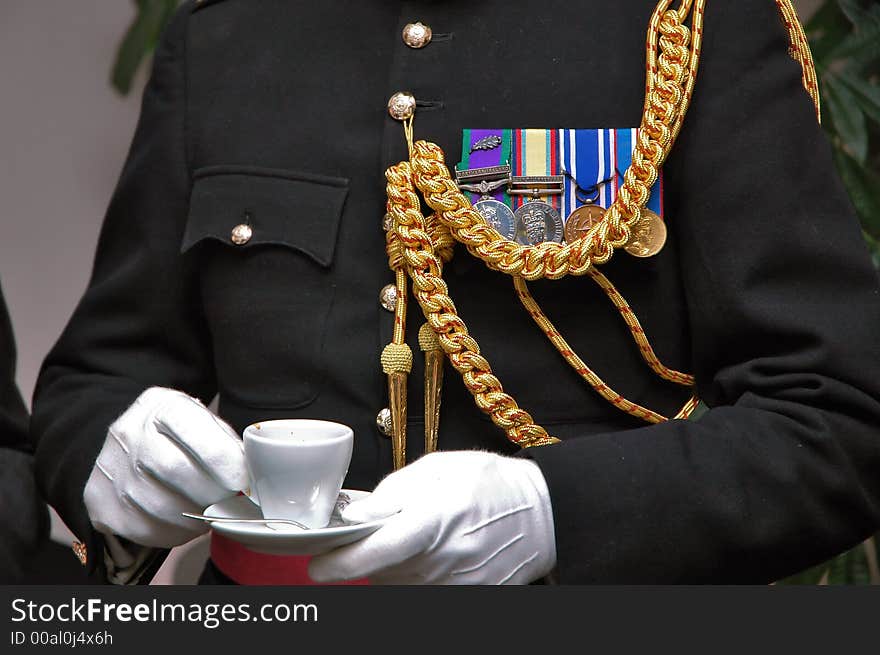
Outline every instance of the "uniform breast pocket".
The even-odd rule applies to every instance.
[[[181,249],[183,256],[196,258],[195,266],[199,273],[204,311],[213,339],[214,360],[220,394],[248,407],[272,409],[294,409],[312,403],[320,392],[323,374],[323,341],[326,323],[335,296],[334,255],[340,221],[348,190],[348,180],[284,170],[236,167],[213,167],[196,171],[189,214]]]

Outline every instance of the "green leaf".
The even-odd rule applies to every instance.
[[[880,87],[863,78],[859,77],[849,70],[844,70],[837,77],[852,93],[854,99],[869,118],[874,121],[880,123]]]
[[[864,547],[861,543],[859,546],[839,555],[831,561],[828,581],[828,585],[847,585],[868,584],[870,579]]]
[[[816,67],[820,71],[827,67],[831,60],[829,54],[846,36],[852,32],[852,26],[841,11],[835,0],[826,0],[824,4],[818,9],[805,27],[809,40]]]
[[[163,28],[178,4],[177,0],[135,0],[137,13],[119,47],[111,76],[112,85],[120,93],[124,95],[128,93],[138,69],[148,54],[153,51]]]
[[[880,23],[870,23],[862,26],[856,31],[842,37],[836,45],[826,55],[829,61],[853,57],[863,64],[880,58],[880,48],[878,44],[880,40]]]
[[[833,152],[835,163],[838,171],[861,220],[863,229],[875,239],[880,239],[880,176],[875,172],[861,166],[851,157],[839,148],[835,148]]]
[[[873,22],[877,19],[874,11],[865,8],[864,4],[858,0],[837,0],[840,8],[850,21],[857,27]]]
[[[707,412],[709,411],[709,407],[702,401],[700,401],[697,406],[692,412],[688,418],[688,420],[697,420]]]
[[[836,131],[848,153],[854,157],[859,164],[864,165],[868,154],[868,132],[865,116],[852,92],[837,80],[836,76],[828,75],[824,80],[824,105]]]
[[[832,585],[839,585],[847,583],[849,566],[849,561],[851,550],[838,556],[830,560],[829,574],[827,580],[827,584]]]
[[[823,577],[829,571],[830,563],[826,562],[784,579],[776,583],[782,585],[817,585]]]
[[[880,273],[880,243],[868,234],[863,231],[863,235],[867,244],[871,259],[875,269]]]
[[[876,270],[880,271],[880,242],[865,231],[863,231],[863,236],[867,244],[871,256],[872,262]]]

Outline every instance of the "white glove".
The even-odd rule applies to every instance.
[[[526,584],[547,575],[555,567],[556,555],[553,517],[548,489],[540,468],[530,460],[505,457],[480,451],[452,451],[431,454],[385,478],[368,498],[351,503],[343,512],[343,519],[360,522],[391,516],[380,529],[362,540],[314,558],[310,563],[309,574],[317,583],[367,577],[375,584]]]
[[[101,533],[120,536],[143,546],[169,548],[186,542],[209,529],[202,522],[182,517],[181,512],[200,512],[206,507],[247,487],[248,481],[242,442],[236,433],[195,399],[178,391],[153,386],[145,391],[109,428],[105,442],[85,487],[84,501],[93,526]]]

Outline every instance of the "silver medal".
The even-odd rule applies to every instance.
[[[509,183],[510,177],[510,167],[507,163],[502,165],[463,170],[456,170],[456,181],[460,190],[481,194],[479,200],[473,203],[473,208],[480,214],[487,224],[509,240],[514,240],[516,232],[516,221],[512,210],[504,203],[494,198],[491,194]],[[496,137],[497,143],[487,137],[475,144],[474,149],[490,149],[496,147],[500,144],[500,138]]]
[[[505,204],[491,197],[483,197],[473,205],[474,209],[483,217],[487,224],[497,231],[505,238],[509,240],[514,240],[516,233],[516,220],[513,211]]]
[[[531,201],[523,204],[514,214],[516,221],[516,241],[523,245],[537,245],[543,242],[552,242],[561,243],[563,239],[564,225],[560,213],[549,204],[541,201]]]

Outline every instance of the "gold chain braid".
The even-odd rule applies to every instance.
[[[778,9],[783,22],[788,32],[790,43],[789,53],[802,67],[802,83],[814,104],[818,121],[821,123],[821,104],[817,76],[811,50],[803,28],[799,20],[797,13],[790,0],[775,0]]]
[[[391,260],[402,257],[404,267],[412,281],[414,294],[453,367],[459,372],[476,403],[513,442],[524,448],[558,442],[507,394],[457,312],[442,276],[443,261],[436,248],[451,235],[490,268],[513,275],[517,284],[541,278],[558,279],[566,275],[586,275],[611,258],[615,249],[629,242],[631,226],[637,223],[661,168],[677,136],[691,98],[699,60],[705,0],[682,0],[678,11],[670,9],[673,0],[660,0],[648,29],[645,108],[631,162],[617,197],[600,222],[580,239],[569,244],[547,243],[524,247],[506,239],[488,225],[454,183],[445,164],[442,149],[426,140],[413,143],[411,118],[404,125],[410,150],[410,160],[387,169],[388,208],[399,247],[391,246]],[[422,215],[416,187],[436,214],[426,221]],[[633,411],[643,411],[645,420],[665,418],[633,404]],[[683,25],[693,6],[693,34]],[[679,415],[692,409],[696,402],[692,398]]]
[[[480,409],[489,414],[496,425],[505,431],[509,439],[522,447],[538,446],[558,442],[555,438],[549,437],[544,429],[536,424],[528,413],[518,407],[513,398],[504,392],[501,384],[485,358],[481,356],[477,342],[470,336],[467,327],[457,313],[446,284],[442,278],[442,261],[437,255],[420,209],[419,199],[413,187],[409,162],[402,162],[386,171],[389,212],[392,216],[396,232],[402,246],[405,266],[413,282],[413,292],[421,307],[428,323],[436,334],[453,367],[461,374],[465,384]]]

